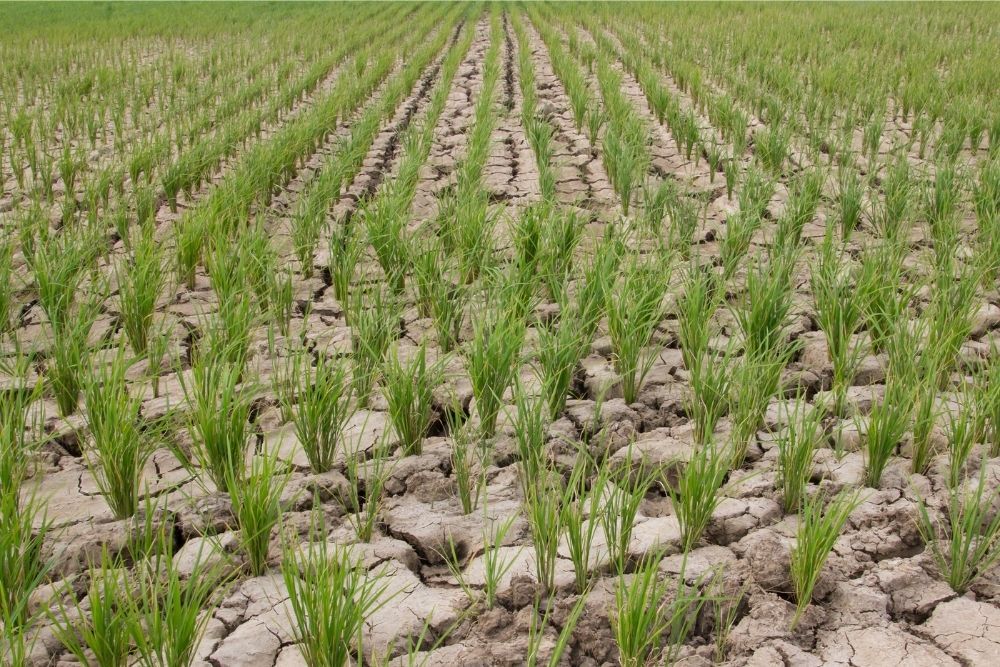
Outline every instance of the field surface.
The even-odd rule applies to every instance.
[[[0,617],[0,665],[198,667],[792,665],[999,665],[1000,645],[1000,4],[838,4],[334,3],[330,4],[0,3]]]

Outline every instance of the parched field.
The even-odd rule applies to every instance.
[[[411,3],[0,4],[0,665],[210,667],[735,665],[1000,665],[1000,4],[761,4]]]

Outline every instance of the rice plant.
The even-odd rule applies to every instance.
[[[546,593],[555,593],[555,569],[558,556],[558,551],[564,528],[562,508],[565,502],[565,491],[558,473],[550,466],[546,465],[541,468],[538,476],[526,489],[526,494],[523,500],[532,540],[537,581]]]
[[[561,305],[561,315],[558,321],[549,321],[541,324],[538,328],[537,368],[542,384],[542,392],[548,407],[548,414],[551,419],[556,419],[564,410],[570,389],[576,373],[578,364],[590,349],[592,327],[590,322],[584,321],[586,314],[564,302]]]
[[[781,386],[782,375],[789,359],[796,350],[796,346],[790,345],[772,351],[761,358],[743,358],[735,363],[731,370],[729,383],[731,387],[729,405],[729,419],[732,429],[730,439],[732,462],[734,468],[742,468],[751,441],[763,426],[767,409],[773,397],[777,395]]]
[[[324,534],[314,530],[307,547],[297,551],[291,546],[285,546],[282,562],[282,573],[291,606],[292,632],[308,667],[343,667],[353,663],[361,651],[361,632],[366,619],[391,601],[387,582],[379,572],[367,572],[346,547],[331,545]]]
[[[614,470],[607,483],[607,489],[603,502],[603,510],[599,516],[601,527],[605,536],[610,562],[615,572],[619,574],[626,572],[632,533],[639,509],[647,491],[659,476],[660,470],[652,469],[644,462],[638,474],[629,475],[628,470]],[[625,460],[632,461],[632,445],[630,443]]]
[[[811,284],[817,321],[826,341],[828,353],[833,369],[832,387],[833,397],[832,413],[839,416],[844,414],[847,390],[854,378],[862,353],[862,348],[852,339],[862,324],[863,314],[861,302],[856,296],[851,274],[843,269],[844,261],[843,251],[835,248],[832,236],[828,234],[820,253],[818,262],[813,265]]]
[[[65,417],[76,411],[90,361],[89,338],[102,309],[103,297],[99,288],[94,294],[78,304],[72,311],[61,315],[60,325],[53,327],[51,356],[46,371],[50,388],[54,396],[60,414]]]
[[[998,493],[997,489],[990,489],[986,479],[984,467],[975,486],[963,491],[953,487],[949,492],[949,499],[944,521],[937,521],[932,518],[925,501],[919,503],[918,528],[923,539],[928,545],[936,566],[951,588],[960,595],[964,594],[970,586],[1000,560],[1000,514],[992,509]]]
[[[981,441],[982,419],[980,413],[980,407],[972,389],[966,386],[959,400],[960,404],[957,413],[949,414],[948,434],[949,460],[947,482],[950,489],[958,488],[963,481],[966,465],[976,443]]]
[[[163,266],[162,249],[150,231],[143,231],[133,246],[133,254],[130,260],[116,265],[116,275],[118,287],[118,306],[123,326],[132,351],[137,355],[146,355],[157,301],[165,285],[166,277]]]
[[[834,545],[849,517],[862,502],[860,492],[844,490],[828,501],[821,493],[805,500],[802,505],[795,545],[791,554],[790,573],[797,603],[791,626],[793,631],[811,601],[813,590],[825,563]]]
[[[328,268],[335,297],[342,305],[346,306],[350,300],[351,286],[357,270],[357,266],[363,256],[365,246],[355,226],[345,225],[335,226],[331,234],[329,244],[329,264]]]
[[[267,572],[271,535],[281,518],[282,511],[280,499],[289,479],[289,472],[284,470],[276,449],[272,452],[264,452],[254,456],[249,467],[249,471],[239,479],[232,479],[228,484],[233,513],[239,530],[238,539],[250,573],[254,576],[261,576]]]
[[[174,564],[173,535],[167,522],[154,523],[157,512],[149,505],[144,508],[145,523],[140,526],[138,537],[130,548],[131,553],[145,556],[134,568],[135,590],[126,596],[129,603],[125,616],[132,644],[135,663],[143,667],[166,667],[172,665],[188,665],[192,663],[218,602],[224,596],[228,583],[222,572],[222,564],[213,563],[205,554],[197,553],[192,569],[184,577]]]
[[[318,474],[333,469],[344,429],[354,412],[351,384],[347,366],[343,360],[320,353],[315,355],[315,366],[311,352],[301,349],[292,353],[286,374],[287,382],[281,385],[278,393],[283,409],[289,416],[294,425],[296,437],[306,456],[311,469]]]
[[[347,519],[361,542],[371,542],[385,499],[385,486],[392,472],[393,468],[389,455],[387,444],[384,440],[373,447],[369,458],[358,448],[345,454],[344,471],[349,483],[340,500],[348,514]]]
[[[586,607],[587,595],[579,595],[562,625],[554,646],[549,654],[549,658],[546,662],[540,657],[545,630],[551,621],[554,609],[554,605],[547,605],[545,613],[539,618],[539,609],[533,609],[528,635],[528,646],[526,658],[526,667],[538,667],[543,664],[549,667],[557,667],[569,648],[573,634]],[[541,607],[541,600],[537,605]]]
[[[709,443],[698,447],[687,462],[678,478],[676,486],[668,486],[672,507],[680,525],[682,551],[686,553],[697,545],[721,499],[720,488],[729,472],[730,458],[725,450]]]
[[[70,587],[66,592],[71,602],[66,604],[63,597],[59,597],[56,608],[48,611],[53,623],[53,630],[60,643],[83,665],[90,665],[92,661],[102,667],[126,667],[131,647],[127,573],[123,564],[110,555],[105,547],[98,562],[92,564],[86,600],[90,603],[85,610]]]
[[[816,448],[822,443],[825,435],[822,422],[822,409],[806,409],[808,405],[800,395],[790,410],[786,410],[786,427],[777,440],[778,450],[777,469],[779,486],[785,511],[789,513],[796,513],[800,511],[807,484],[812,474],[813,462]]]
[[[412,358],[407,361],[401,361],[398,348],[388,352],[383,373],[383,389],[388,405],[388,414],[406,455],[421,454],[422,442],[430,427],[433,416],[433,392],[443,379],[444,357],[428,364],[426,345],[420,345]]]
[[[242,369],[238,366],[224,361],[213,355],[197,359],[191,369],[190,376],[180,375],[183,391],[189,407],[189,427],[193,436],[192,455],[179,451],[181,462],[196,464],[218,490],[232,491],[231,484],[240,482],[244,479],[249,438],[251,434],[250,417],[252,398],[241,383]]]
[[[752,360],[775,359],[786,349],[791,309],[791,273],[794,262],[794,253],[790,255],[778,255],[765,262],[758,259],[755,266],[747,273],[744,299],[733,312],[741,334],[746,358]]]
[[[623,396],[627,403],[635,402],[640,388],[656,358],[653,342],[654,331],[664,316],[664,297],[669,280],[670,266],[666,262],[650,260],[643,261],[633,258],[617,288],[610,291],[607,306],[608,331],[611,340],[612,358],[616,371],[621,377]]]
[[[447,429],[452,441],[451,465],[457,493],[463,514],[468,515],[478,507],[482,499],[486,485],[486,472],[491,459],[491,449],[488,442],[480,442],[473,431],[463,420],[464,415],[460,416],[460,408],[455,404],[445,415]]]
[[[352,333],[353,356],[352,383],[354,396],[360,406],[366,406],[376,383],[381,377],[384,367],[385,356],[392,342],[400,335],[400,322],[399,301],[380,286],[369,293],[360,289],[352,294],[349,308]]]
[[[141,417],[142,400],[132,395],[126,383],[127,362],[122,348],[109,364],[96,370],[84,379],[83,393],[90,436],[83,450],[91,472],[98,487],[116,518],[123,519],[134,515],[138,508],[144,469],[158,441],[153,428],[144,428]]]
[[[678,657],[678,652],[692,632],[700,612],[709,598],[698,590],[704,582],[704,575],[691,586],[685,580],[683,565],[675,586],[671,587],[668,581],[661,579],[658,565],[662,556],[654,552],[644,557],[630,577],[620,576],[615,589],[615,605],[611,620],[612,629],[619,652],[619,658],[623,667],[641,667],[648,664],[674,664]]]
[[[489,527],[484,524],[482,536],[483,545],[481,558],[483,571],[482,599],[486,609],[492,609],[496,606],[498,590],[503,579],[515,563],[516,555],[504,557],[501,551],[503,544],[517,516],[512,516],[503,521],[487,520]],[[469,598],[471,604],[475,604],[480,597],[467,581],[454,541],[449,534],[444,559],[449,571]]]
[[[857,173],[847,168],[841,168],[838,175],[837,209],[838,221],[840,228],[840,237],[843,242],[849,241],[853,232],[860,225],[863,208],[864,188]]]
[[[12,325],[17,303],[14,299],[13,268],[13,251],[14,245],[12,240],[4,238],[0,240],[0,334],[5,333]]]
[[[527,310],[526,298],[515,283],[503,282],[490,297],[494,304],[484,313],[473,320],[473,338],[463,350],[471,383],[481,432],[488,439],[495,434],[498,415],[503,404],[503,396],[512,383],[519,369],[519,361],[526,330],[525,317]]]
[[[599,464],[592,461],[585,448],[581,446],[576,461],[566,484],[568,493],[564,495],[565,502],[562,511],[562,522],[565,527],[567,549],[574,568],[574,573],[577,592],[583,594],[588,588],[592,579],[591,563],[594,541],[601,524],[599,517],[602,511],[601,507],[610,476],[610,469],[606,460]]]
[[[865,452],[866,456],[865,479],[867,485],[877,489],[890,457],[894,454],[911,424],[912,410],[912,400],[914,389],[913,375],[909,368],[909,364],[899,361],[890,360],[883,399],[873,406],[868,416],[865,432]],[[908,350],[900,354],[913,354]]]

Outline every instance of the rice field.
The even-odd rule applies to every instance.
[[[188,667],[799,665],[1000,665],[1000,342],[1000,7],[994,4],[202,3],[3,3],[0,94],[0,665]]]

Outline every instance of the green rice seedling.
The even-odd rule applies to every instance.
[[[613,470],[607,483],[607,489],[603,502],[603,510],[598,517],[605,536],[611,565],[616,573],[623,574],[627,569],[632,532],[639,509],[647,491],[659,476],[659,470],[649,468],[644,462],[640,471],[630,477],[628,469]],[[630,442],[626,460],[632,461],[632,446]]]
[[[204,224],[200,218],[192,217],[185,217],[174,226],[174,246],[176,274],[178,278],[189,290],[195,288],[196,272],[197,267],[201,260],[206,230]]]
[[[551,216],[546,206],[532,206],[525,209],[519,216],[512,232],[514,255],[513,259],[519,281],[523,283],[532,284],[537,280],[543,250],[542,245],[548,225],[547,219]]]
[[[762,224],[763,220],[759,215],[742,211],[728,217],[725,224],[726,232],[721,241],[719,251],[723,272],[723,278],[727,281],[736,273],[748,251],[753,236]]]
[[[711,443],[717,422],[728,410],[731,404],[733,371],[734,365],[734,346],[731,341],[723,355],[717,355],[711,352],[705,352],[700,360],[694,361],[694,369],[690,371],[691,392],[686,402],[686,411],[694,426],[694,437],[697,444],[706,445]]]
[[[280,500],[291,474],[279,460],[277,448],[272,452],[257,453],[252,459],[249,472],[240,479],[231,479],[228,484],[234,517],[239,528],[239,542],[250,572],[254,576],[261,576],[267,572],[268,555],[272,532],[280,520],[282,511]]]
[[[930,348],[935,355],[939,355],[939,385],[943,384],[954,367],[963,343],[971,334],[975,313],[978,307],[976,296],[980,281],[976,269],[967,263],[956,269],[952,270],[953,258],[949,258],[939,268],[934,278],[935,288],[930,304],[925,315],[929,321],[928,337]]]
[[[95,293],[85,301],[80,303],[73,311],[65,314],[61,324],[53,329],[53,336],[50,362],[46,370],[50,387],[61,415],[65,417],[75,412],[88,368],[90,356],[88,342],[91,331],[101,311],[103,300],[102,289],[95,289]]]
[[[487,443],[480,443],[475,439],[471,429],[464,424],[459,416],[461,407],[455,405],[445,416],[452,443],[452,472],[455,479],[457,493],[463,514],[468,515],[477,508],[482,498],[486,483],[486,472],[491,456],[491,450]]]
[[[573,634],[586,607],[587,595],[580,594],[571,608],[561,628],[547,661],[541,657],[542,647],[542,641],[546,629],[551,621],[554,605],[547,604],[545,613],[539,619],[539,609],[534,609],[529,626],[528,645],[526,659],[526,667],[538,667],[543,664],[549,667],[557,667],[561,662],[570,644]]]
[[[550,295],[557,301],[564,296],[565,286],[573,268],[574,252],[581,240],[584,229],[583,220],[574,212],[557,211],[548,216],[541,241],[540,266],[540,273],[548,287]]]
[[[538,328],[537,368],[542,384],[542,391],[548,410],[548,416],[554,420],[563,412],[571,385],[580,361],[590,349],[591,341],[589,322],[581,322],[583,315],[563,301],[561,308],[562,315],[557,322],[549,321],[541,324]]]
[[[980,406],[972,388],[966,387],[962,393],[959,409],[956,414],[949,414],[948,438],[949,450],[949,470],[947,479],[949,488],[957,488],[962,483],[967,462],[974,446],[981,439],[982,421],[979,411]]]
[[[793,185],[789,200],[784,213],[778,222],[778,227],[775,241],[775,245],[780,248],[795,247],[800,243],[803,229],[815,216],[826,179],[826,172],[820,169],[815,168],[804,172],[799,176]]]
[[[147,341],[146,356],[149,380],[151,384],[154,397],[158,398],[160,394],[160,377],[169,348],[173,333],[173,324],[168,320],[162,320],[155,328]]]
[[[766,263],[758,259],[755,267],[749,270],[747,275],[743,303],[735,309],[734,315],[741,333],[745,356],[749,360],[776,359],[787,346],[787,333],[790,322],[791,302],[791,272],[795,256],[778,255]]]
[[[109,365],[97,369],[83,379],[83,393],[90,436],[83,451],[94,480],[116,518],[121,519],[133,516],[138,509],[143,471],[157,443],[156,434],[143,427],[141,416],[141,398],[131,395],[126,382],[126,375],[129,365],[126,361],[124,350],[120,348],[118,353]]]
[[[713,659],[717,664],[725,661],[731,632],[739,617],[740,610],[744,607],[746,595],[750,587],[750,581],[744,582],[740,589],[733,594],[726,594],[720,576],[721,572],[717,570],[717,574],[712,583],[712,594],[709,599],[712,603],[714,624],[713,630],[715,647]]]
[[[850,240],[853,231],[860,225],[863,206],[864,188],[857,173],[847,168],[841,168],[838,175],[837,210],[842,242],[846,242]]]
[[[304,349],[298,349],[291,355],[287,374],[288,382],[278,393],[282,407],[294,425],[296,436],[314,473],[322,473],[332,470],[345,426],[354,412],[351,397],[351,383],[347,368],[342,360],[329,357],[325,354],[317,354],[313,366],[313,355]]]
[[[360,260],[364,253],[365,246],[359,234],[355,232],[356,226],[343,224],[334,228],[331,234],[329,245],[329,271],[331,278],[331,283],[336,299],[343,305],[347,305],[350,299],[351,286]]]
[[[495,253],[494,242],[494,231],[500,213],[490,208],[486,191],[478,188],[472,192],[460,194],[455,205],[455,215],[454,234],[459,273],[465,284],[471,284],[492,264]]]
[[[13,240],[0,238],[0,334],[6,333],[11,328],[17,304],[14,297],[13,268]]]
[[[483,577],[482,599],[487,609],[492,609],[496,606],[498,590],[503,579],[517,560],[515,555],[504,558],[500,550],[517,516],[511,516],[503,521],[486,519],[490,527],[484,524],[482,533],[483,547],[482,553]],[[453,539],[449,535],[447,539],[447,551],[443,556],[449,571],[474,605],[480,597],[466,580],[461,562]]]
[[[926,473],[934,453],[932,435],[940,413],[937,379],[940,375],[937,366],[941,358],[929,350],[924,350],[914,362],[913,407],[912,419],[911,472],[921,474]]]
[[[359,450],[347,453],[345,457],[345,474],[349,482],[347,489],[341,500],[348,513],[348,519],[360,541],[370,543],[385,500],[385,486],[392,473],[392,464],[389,458],[387,443],[383,442],[374,447],[370,457],[366,461],[364,453]]]
[[[916,288],[912,286],[905,286],[902,263],[903,247],[898,245],[885,244],[867,247],[863,252],[855,283],[855,289],[874,352],[884,352],[889,346],[898,323],[908,319],[909,304]]]
[[[536,479],[543,475],[548,464],[545,457],[546,427],[545,403],[542,399],[530,396],[522,387],[517,386],[514,394],[516,411],[515,416],[514,432],[519,464],[519,479],[524,497],[529,495]]]
[[[167,521],[153,526],[155,512],[148,505],[143,512],[146,518],[146,525],[140,528],[141,538],[131,548],[133,554],[147,554],[146,560],[137,563],[134,570],[136,591],[126,596],[129,606],[125,614],[133,649],[131,655],[140,667],[163,667],[192,664],[217,604],[223,597],[229,583],[223,575],[223,563],[215,563],[199,552],[191,570],[184,577],[173,562],[173,534]]]
[[[619,649],[620,661],[623,667],[640,667],[651,663],[671,665],[677,661],[679,652],[692,632],[699,614],[710,598],[699,590],[705,582],[705,576],[700,577],[692,586],[685,583],[684,564],[675,588],[671,589],[668,582],[659,578],[659,563],[662,554],[654,553],[644,557],[630,577],[619,576],[615,592],[615,607],[611,621],[613,633]]]
[[[615,590],[615,607],[612,619],[612,629],[619,652],[621,666],[626,667],[642,667],[658,659],[663,643],[663,635],[668,631],[667,622],[663,617],[667,594],[669,589],[665,581],[660,580],[658,568],[659,554],[645,556],[628,580],[621,575]]]
[[[291,332],[291,322],[295,309],[293,276],[289,269],[285,268],[268,274],[266,283],[268,311],[271,321],[277,324],[277,328],[283,336],[288,337]]]
[[[300,199],[301,204],[292,219],[291,234],[292,243],[296,257],[299,263],[299,269],[304,279],[308,279],[312,277],[315,268],[314,263],[316,250],[321,235],[326,223],[325,215],[326,211],[313,204],[312,198]]]
[[[763,425],[767,408],[771,400],[778,392],[783,371],[789,359],[796,350],[796,346],[790,345],[775,351],[770,355],[755,359],[745,357],[734,363],[731,370],[729,412],[732,431],[730,437],[732,464],[734,468],[742,467],[751,441]]]
[[[383,377],[383,392],[387,400],[389,417],[406,455],[421,454],[422,442],[430,427],[433,415],[433,392],[443,379],[443,370],[447,359],[443,357],[432,363],[428,363],[426,346],[421,344],[412,359],[405,363],[400,360],[397,348],[387,355]]]
[[[66,595],[58,598],[57,609],[49,610],[55,636],[64,647],[83,665],[95,664],[101,667],[126,667],[131,646],[128,615],[130,608],[128,586],[124,564],[112,558],[104,546],[100,561],[91,567],[87,594],[88,608],[84,609],[71,587],[67,586]],[[68,604],[63,599],[68,598],[73,601]]]
[[[573,565],[577,592],[582,594],[588,589],[591,579],[591,558],[594,542],[600,523],[599,518],[610,471],[607,460],[597,465],[591,458],[585,447],[580,444],[577,459],[567,482],[567,492],[564,496],[565,502],[562,512],[562,522],[565,527],[567,548]]]
[[[391,601],[387,583],[380,572],[367,572],[347,548],[330,544],[323,533],[315,533],[308,547],[297,552],[290,546],[285,547],[282,562],[282,574],[289,596],[294,637],[308,667],[343,667],[354,663],[356,656],[361,654],[361,632],[366,619]]]
[[[954,487],[949,492],[949,500],[945,523],[933,520],[924,501],[919,502],[918,527],[923,540],[928,544],[936,566],[951,588],[960,595],[965,594],[969,587],[1000,560],[1000,514],[992,510],[999,491],[989,488],[983,466],[976,485],[964,492]]]
[[[777,176],[783,172],[784,164],[789,155],[790,132],[785,128],[771,127],[759,131],[754,134],[754,148],[757,157],[765,168]]]
[[[984,284],[988,285],[995,281],[1000,271],[1000,161],[993,159],[983,163],[973,191],[973,199],[978,229],[978,263],[984,279]]]
[[[642,228],[655,236],[660,236],[662,232],[662,226],[668,212],[676,206],[680,199],[680,195],[676,184],[670,180],[665,180],[657,184],[655,188],[648,184],[642,189],[643,209],[639,221]]]
[[[492,437],[496,430],[496,422],[502,406],[504,393],[511,385],[518,371],[520,356],[526,330],[525,317],[528,302],[517,284],[506,282],[493,289],[491,300],[495,304],[479,317],[473,319],[473,338],[465,348],[464,353],[479,417],[481,434],[486,438]]]
[[[777,467],[778,475],[778,484],[781,490],[783,506],[787,513],[799,513],[812,470],[815,450],[823,441],[825,434],[822,423],[823,411],[819,409],[811,409],[801,395],[796,398],[794,406],[791,410],[786,409],[786,427],[777,439],[778,451]]]
[[[10,497],[16,509],[19,502],[22,486],[28,478],[30,458],[40,441],[43,432],[44,410],[28,411],[34,405],[39,405],[43,394],[44,384],[40,379],[32,381],[34,358],[20,349],[20,343],[14,338],[14,354],[8,359],[0,360],[0,372],[7,376],[10,386],[0,393],[0,498]]]
[[[959,235],[957,208],[960,196],[956,170],[954,164],[944,164],[937,167],[933,184],[925,189],[923,195],[923,212],[928,225],[935,255],[941,258],[952,258]]]
[[[828,234],[811,274],[811,283],[816,319],[824,335],[833,369],[832,390],[834,397],[832,412],[836,415],[844,415],[847,390],[853,380],[862,355],[862,347],[853,341],[854,334],[860,329],[863,317],[862,304],[856,296],[851,273],[844,271],[844,252],[842,248],[835,248],[832,236]]]
[[[773,195],[776,187],[774,180],[769,179],[765,173],[755,166],[751,166],[746,171],[739,198],[739,210],[752,218],[762,218]]]
[[[4,622],[3,634],[13,639],[25,638],[18,631],[22,629],[27,631],[33,615],[29,607],[29,600],[35,590],[45,582],[53,562],[43,553],[43,547],[51,532],[51,523],[46,515],[45,502],[33,492],[23,496],[20,488],[4,489],[0,494],[0,617]],[[7,651],[17,651],[18,645],[7,646]],[[4,648],[0,647],[0,656]]]
[[[631,404],[636,400],[643,381],[656,359],[656,354],[650,348],[653,343],[653,333],[665,314],[663,301],[669,281],[670,266],[667,262],[650,260],[642,261],[634,257],[624,272],[624,276],[617,289],[610,292],[607,307],[608,327],[615,369],[621,378],[624,400]]]
[[[703,206],[700,213],[697,201],[691,198],[680,198],[670,210],[670,216],[669,247],[679,254],[683,259],[691,260],[691,250],[698,225],[707,209]]]
[[[1000,456],[1000,362],[996,348],[991,348],[990,359],[986,368],[980,373],[976,387],[984,442],[989,445],[989,455],[993,457]]]
[[[547,464],[540,468],[539,474],[525,490],[524,507],[528,521],[534,550],[536,575],[537,581],[548,594],[555,593],[555,568],[558,558],[558,550],[564,529],[562,508],[566,500],[561,478],[558,472]]]
[[[469,298],[470,288],[464,284],[454,284],[442,273],[439,278],[430,287],[430,312],[434,325],[438,344],[444,352],[451,352],[459,343],[460,332],[465,314],[465,305]]]
[[[884,202],[879,215],[875,216],[877,230],[883,239],[889,241],[897,241],[902,239],[903,226],[910,213],[913,198],[914,184],[911,179],[909,163],[905,158],[899,158],[888,169],[882,184],[884,196]]]
[[[56,236],[41,238],[32,252],[30,260],[38,293],[38,301],[53,330],[67,328],[83,282],[96,257],[96,247],[93,234],[85,230],[81,231],[74,228]]]
[[[791,554],[790,572],[797,604],[791,624],[793,631],[811,601],[813,590],[831,550],[850,516],[863,500],[858,491],[843,490],[826,503],[826,498],[819,494],[803,500],[796,542]]]
[[[432,235],[416,241],[416,250],[412,252],[413,283],[416,289],[417,295],[416,304],[421,317],[428,318],[432,317],[432,306],[434,299],[434,292],[438,283],[444,279],[444,254],[439,237]]]
[[[911,423],[914,386],[913,381],[913,374],[902,362],[890,363],[887,373],[885,393],[882,401],[872,407],[868,417],[865,433],[866,461],[866,484],[873,488],[878,488],[886,465],[902,440]]]
[[[586,116],[586,126],[588,143],[592,151],[596,148],[601,130],[607,122],[608,117],[604,109],[595,101],[588,110]]]
[[[690,373],[696,373],[699,366],[707,351],[712,332],[711,322],[720,302],[720,287],[718,277],[710,268],[692,264],[687,272],[683,290],[677,302],[676,311],[678,319],[678,338],[685,367]]]
[[[730,458],[726,451],[709,443],[697,448],[688,461],[678,479],[676,487],[668,485],[672,507],[680,525],[682,550],[686,553],[697,545],[721,499],[719,492],[721,486],[729,472]]]
[[[725,179],[727,199],[731,202],[738,177],[739,164],[735,158],[731,156],[723,161],[723,171]]]
[[[150,231],[143,231],[133,246],[133,257],[126,263],[116,265],[116,275],[119,292],[118,305],[123,327],[133,352],[140,356],[146,354],[150,332],[157,301],[165,285],[161,247]]]
[[[195,359],[190,376],[180,375],[184,395],[189,407],[189,427],[193,436],[192,456],[180,452],[179,459],[188,464],[196,464],[219,490],[231,491],[230,484],[244,480],[247,450],[251,430],[249,422],[252,398],[241,385],[242,370],[240,366],[226,362],[218,356],[211,355]]]
[[[353,358],[352,386],[354,395],[359,405],[363,407],[367,404],[373,389],[383,372],[385,355],[393,341],[398,338],[400,330],[400,305],[394,296],[379,286],[369,292],[359,289],[352,294],[349,307],[352,332]]]
[[[396,202],[388,197],[380,198],[363,207],[362,213],[369,243],[375,251],[376,256],[390,286],[396,294],[401,294],[404,289],[407,269],[409,265],[409,248],[405,235],[406,216],[396,209]]]

